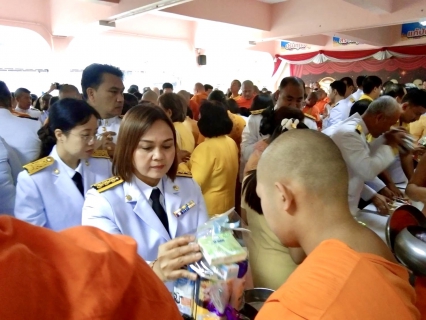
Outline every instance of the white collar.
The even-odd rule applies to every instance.
[[[99,125],[102,126],[106,126],[104,127],[111,125],[120,121],[120,118],[117,116],[114,117],[106,119],[99,119]]]
[[[28,114],[30,109],[25,110],[20,108],[17,106],[16,106],[15,110],[19,112]]]
[[[151,196],[152,191],[156,188],[159,189],[162,195],[165,196],[164,193],[163,179],[160,179],[160,180],[156,187],[152,187],[148,185],[139,179],[135,176],[134,177],[134,182],[137,187],[144,196],[145,196],[146,200],[149,200]]]
[[[58,167],[61,173],[62,172],[66,172],[67,175],[72,179],[74,176],[76,172],[79,172],[83,177],[83,168],[81,159],[76,169],[75,170],[65,164],[59,156],[57,152],[56,145],[55,145],[52,150],[50,154],[58,163]]]

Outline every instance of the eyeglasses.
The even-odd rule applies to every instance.
[[[80,137],[82,141],[84,141],[86,143],[92,143],[96,141],[101,139],[102,135],[98,134],[92,135],[88,135],[74,134],[70,133],[70,135],[72,135]]]

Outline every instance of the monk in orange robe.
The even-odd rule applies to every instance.
[[[420,314],[415,305],[415,293],[408,280],[409,276],[407,269],[398,263],[385,243],[369,228],[357,222],[350,213],[348,202],[348,189],[349,181],[347,168],[340,151],[330,138],[319,132],[312,130],[291,130],[279,136],[262,154],[257,169],[257,183],[256,190],[261,200],[262,211],[269,227],[285,247],[300,248],[308,255],[281,287],[271,295],[257,316],[255,320],[296,319],[343,319],[347,320],[370,319],[378,320],[399,319],[410,320],[420,319]]]
[[[251,106],[255,95],[254,85],[252,81],[248,80],[247,80],[242,83],[242,96],[241,96],[237,99],[235,99],[239,107],[242,108],[250,109]]]
[[[309,115],[315,118],[316,121],[319,122],[321,120],[320,113],[317,107],[316,108],[316,104],[318,100],[317,95],[315,92],[311,92],[308,96],[305,102],[306,104],[302,111],[303,111],[304,114]]]
[[[315,106],[319,111],[320,114],[323,114],[324,112],[325,107],[330,101],[326,93],[323,89],[319,89],[316,93],[317,94],[318,100]]]
[[[191,110],[193,111],[194,119],[198,121],[199,115],[199,109],[201,105],[204,100],[207,100],[208,95],[202,83],[196,83],[194,87],[194,95],[191,99],[192,102],[193,100],[193,106],[190,105]],[[196,103],[196,108],[195,106]]]
[[[3,214],[0,219],[0,319],[53,319],[70,320],[91,319],[96,320],[147,319],[170,319],[177,320],[182,318],[172,297],[165,286],[146,263],[137,253],[135,240],[127,236],[111,235],[92,227],[76,227],[57,233],[51,230],[35,226]]]

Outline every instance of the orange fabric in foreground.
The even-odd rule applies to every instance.
[[[135,241],[128,236],[113,236],[93,227],[76,227],[57,233],[45,228],[37,227],[7,216],[0,216],[0,319],[55,319],[68,320],[94,319],[99,320],[120,319],[182,319],[178,310],[168,290],[151,269],[137,254]]]
[[[415,293],[408,281],[408,273],[405,268],[372,254],[360,253],[356,252],[340,241],[334,240],[328,240],[321,243],[292,274],[288,279],[268,300],[257,316],[255,320],[294,319],[337,319],[354,320],[363,319],[386,320],[394,319],[402,320],[419,319],[420,315],[415,305]]]

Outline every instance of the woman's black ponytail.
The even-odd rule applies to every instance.
[[[56,138],[54,133],[51,129],[49,125],[49,121],[47,121],[38,131],[38,135],[41,142],[40,152],[38,158],[39,159],[43,158],[49,155],[56,143]]]

